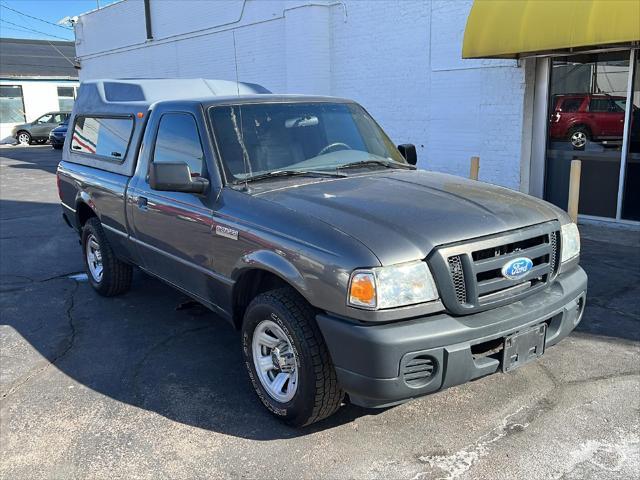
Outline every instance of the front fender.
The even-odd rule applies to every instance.
[[[309,287],[304,277],[294,264],[284,256],[284,253],[280,254],[273,251],[265,250],[258,250],[242,256],[236,263],[231,275],[233,280],[236,282],[245,271],[257,269],[267,271],[279,277],[293,287],[308,300],[311,296]]]

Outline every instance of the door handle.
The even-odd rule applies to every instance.
[[[146,197],[140,196],[137,199],[137,205],[139,209],[143,210],[147,210],[148,206],[148,200]]]

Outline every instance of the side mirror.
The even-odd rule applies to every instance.
[[[208,180],[204,178],[192,178],[190,172],[188,165],[184,162],[176,162],[158,163],[152,162],[150,166],[149,175],[149,184],[152,189],[160,191],[172,191],[201,194],[205,191],[209,184]]]
[[[417,161],[417,156],[416,149],[415,145],[411,144],[402,144],[398,145],[398,149],[407,162],[411,165],[416,165]]]

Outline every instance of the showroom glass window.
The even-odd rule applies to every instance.
[[[551,68],[546,164],[545,198],[563,209],[567,209],[570,165],[573,159],[580,159],[582,163],[579,210],[580,215],[604,218],[616,218],[617,213],[625,114],[630,67],[630,51],[556,57],[552,59]]]

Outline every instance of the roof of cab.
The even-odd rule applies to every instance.
[[[349,99],[337,97],[300,94],[262,94],[258,95],[229,95],[214,97],[210,97],[193,98],[177,100],[169,100],[161,102],[164,104],[199,103],[206,107],[220,105],[237,105],[263,103],[273,104],[278,103],[315,103],[319,102],[342,103],[354,103],[354,101]]]

